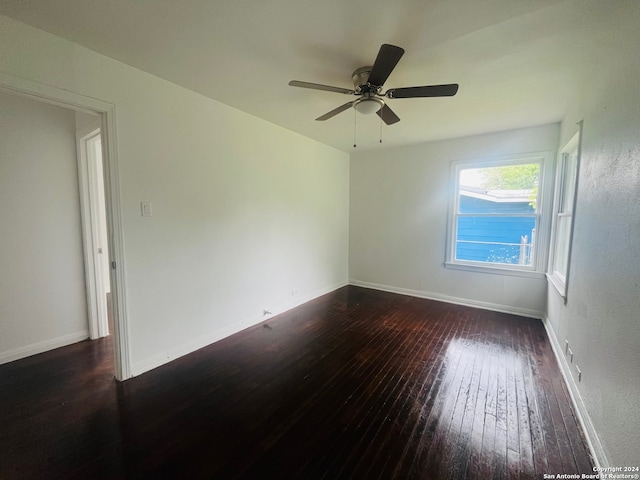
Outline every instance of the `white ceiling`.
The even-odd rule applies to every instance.
[[[635,0],[608,2],[600,0],[364,0],[237,0],[233,1],[209,0],[0,0],[0,13],[65,38],[261,118],[347,152],[352,150],[355,114],[350,109],[323,123],[313,119],[352,99],[341,94],[290,87],[286,84],[293,79],[351,88],[351,73],[358,67],[372,64],[382,42],[401,46],[407,51],[386,83],[385,88],[458,82],[461,88],[455,97],[388,100],[390,106],[403,121],[383,128],[384,145],[401,145],[561,121],[581,75],[589,73],[603,44],[612,41],[610,32],[615,30],[616,21]],[[379,148],[379,117],[357,115],[358,149]]]

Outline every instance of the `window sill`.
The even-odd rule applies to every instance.
[[[566,283],[556,276],[552,274],[547,273],[546,276],[548,281],[557,291],[561,297],[566,304]]]
[[[529,278],[535,278],[539,279],[544,278],[545,274],[544,273],[532,270],[524,270],[504,268],[493,266],[484,266],[468,264],[445,262],[444,264],[445,268],[459,270],[500,275],[524,277]]]

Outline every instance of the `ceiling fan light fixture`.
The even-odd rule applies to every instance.
[[[353,107],[359,112],[366,115],[370,115],[375,113],[379,111],[384,105],[384,101],[382,99],[373,97],[368,97],[357,100]]]

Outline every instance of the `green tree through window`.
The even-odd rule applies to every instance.
[[[514,165],[486,168],[478,169],[482,178],[482,187],[488,190],[527,190],[536,188],[538,184],[540,169],[540,165],[536,163],[532,164]]]
[[[530,190],[529,198],[531,206],[535,209],[538,192],[538,186],[540,170],[540,164],[530,164],[503,166],[478,169],[482,179],[481,187],[490,190]]]

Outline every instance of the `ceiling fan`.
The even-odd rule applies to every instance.
[[[290,86],[320,90],[359,96],[356,100],[348,102],[317,118],[316,121],[324,121],[352,107],[357,111],[364,114],[376,113],[388,126],[401,120],[385,102],[383,99],[454,96],[458,90],[458,84],[451,84],[394,88],[382,93],[382,87],[404,53],[404,49],[390,44],[382,44],[373,66],[367,66],[356,69],[351,76],[355,89],[350,89],[294,80],[289,82]]]

